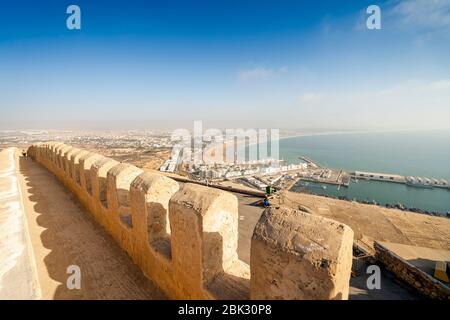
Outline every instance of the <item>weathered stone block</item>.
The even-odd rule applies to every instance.
[[[89,152],[89,151],[84,150],[80,150],[80,151],[73,154],[72,154],[70,162],[70,170],[71,176],[75,183],[80,187],[81,187],[81,183],[80,176],[79,167],[80,161],[79,163],[80,158],[90,153]]]
[[[108,203],[118,208],[123,207],[129,207],[129,199],[128,197],[130,189],[131,184],[135,178],[143,172],[143,170],[129,164],[120,163],[109,170],[107,174],[108,192]]]
[[[92,165],[98,161],[105,159],[106,158],[98,154],[93,153],[89,153],[79,158],[79,172],[81,184],[82,188],[87,191],[89,197],[93,195],[92,188],[92,184],[91,173],[90,175]]]
[[[324,218],[296,210],[285,208],[269,208],[264,212],[256,226],[252,237],[250,266],[251,272],[251,299],[348,299],[350,274],[351,274],[352,258],[353,231],[346,225]]]
[[[81,149],[75,148],[74,148],[67,150],[64,156],[64,171],[66,175],[66,179],[69,181],[73,180],[72,179],[72,162],[71,164],[72,155],[77,154],[77,153],[82,151]]]
[[[110,217],[109,222],[114,237],[120,240],[122,247],[126,248],[131,246],[128,231],[133,228],[133,223],[131,213],[131,209],[129,200],[129,196],[131,184],[135,178],[143,172],[143,170],[128,164],[120,163],[109,170],[107,174],[107,192],[108,210]]]
[[[144,172],[133,181],[130,191],[130,197],[132,209],[133,219],[136,223],[136,234],[144,246],[152,246],[154,250],[162,254],[167,257],[171,257],[170,250],[170,224],[168,212],[170,199],[179,189],[179,184],[175,181],[159,174],[154,173]]]
[[[174,267],[178,278],[188,291],[192,293],[191,297],[195,298],[197,292],[203,291],[203,286],[215,277],[230,268],[238,259],[237,255],[238,233],[238,205],[237,198],[230,193],[193,184],[185,184],[171,199],[169,205],[169,213],[172,236],[172,252]]]
[[[92,191],[94,197],[99,200],[99,201],[104,208],[108,208],[107,201],[107,175],[108,171],[119,163],[119,162],[109,158],[101,158],[94,162],[91,167],[90,173],[91,177]]]

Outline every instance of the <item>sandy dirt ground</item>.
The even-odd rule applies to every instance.
[[[27,158],[20,158],[19,163],[21,176],[19,180],[23,191],[24,204],[31,240],[36,257],[37,271],[43,299],[164,299],[165,297],[150,280],[146,278],[140,270],[120,248],[108,234],[92,219],[90,215],[63,186],[54,176],[38,164]],[[76,265],[80,267],[81,273],[81,289],[68,290],[66,283],[69,276],[66,269],[71,265]]]
[[[439,249],[450,250],[450,219],[443,217],[438,217],[392,209],[383,208],[378,206],[361,204],[354,202],[333,199],[311,195],[289,192],[283,192],[272,201],[276,203],[296,208],[300,208],[340,222],[346,224],[352,228],[355,233],[355,240],[361,245],[369,249],[373,247],[374,240]]]
[[[103,156],[112,158],[117,161],[130,164],[146,170],[158,170],[166,160],[170,159],[171,155],[171,150],[166,148],[149,148],[141,150],[130,148],[123,149],[123,150],[111,148],[95,148],[90,145],[86,144],[80,145],[74,145],[78,148],[84,149],[89,151],[103,155]]]

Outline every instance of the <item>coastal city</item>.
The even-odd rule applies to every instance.
[[[334,187],[338,190],[347,188],[351,185],[357,185],[361,181],[369,181],[399,184],[418,189],[431,189],[436,188],[450,191],[450,181],[445,179],[410,176],[404,176],[396,174],[353,171],[325,167],[306,156],[299,156],[297,163],[289,163],[285,160],[268,158],[256,160],[226,163],[197,163],[186,161],[183,157],[184,149],[171,140],[171,131],[133,130],[125,131],[87,132],[48,130],[50,131],[6,131],[0,132],[0,148],[12,145],[26,147],[33,143],[58,140],[82,148],[94,151],[113,158],[121,162],[133,164],[141,168],[156,170],[166,174],[182,177],[209,185],[219,185],[226,183],[236,186],[241,186],[265,193],[268,187],[278,191],[291,190],[315,194],[317,190],[323,190]],[[450,217],[450,210],[439,212],[422,208],[409,207],[399,202],[380,204],[386,207],[433,215]],[[380,205],[376,200],[364,199],[349,199],[344,196],[336,196],[318,193],[323,196],[332,197],[344,200],[356,201],[367,204]],[[306,134],[293,131],[284,131],[281,138]],[[304,188],[308,186],[314,186],[314,188]]]

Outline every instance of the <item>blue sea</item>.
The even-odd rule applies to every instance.
[[[342,134],[319,135],[288,138],[280,140],[280,157],[290,163],[299,163],[299,156],[306,156],[323,166],[352,172],[356,170],[363,171],[386,173],[450,180],[450,130],[448,131],[430,131]],[[338,188],[334,186],[328,185],[324,188],[320,185],[312,183],[306,184],[300,182],[291,191],[307,192],[320,195],[326,195],[361,201],[375,201],[382,205],[388,204],[392,205],[400,203],[409,208],[417,208],[422,210],[444,214],[450,211],[450,190],[440,189],[423,189],[404,185],[385,182],[365,181],[360,181],[356,183],[351,183],[349,187]]]

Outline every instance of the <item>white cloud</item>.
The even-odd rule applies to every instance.
[[[374,129],[381,128],[415,128],[420,127],[435,128],[450,128],[450,79],[444,79],[433,81],[422,81],[414,80],[402,82],[396,85],[379,90],[367,91],[339,92],[332,91],[322,92],[308,92],[298,98],[296,110],[302,118],[304,123],[315,124],[316,126],[328,124],[338,124],[342,127],[350,127],[357,126]]]
[[[245,82],[257,80],[263,80],[267,79],[272,75],[272,71],[271,69],[267,69],[263,67],[258,67],[253,69],[241,70],[239,73],[239,80]]]
[[[304,93],[299,99],[299,103],[302,105],[309,105],[319,103],[322,99],[322,95],[318,93],[314,92],[306,92],[308,93]]]
[[[245,69],[240,71],[238,75],[239,80],[242,82],[248,82],[266,80],[271,78],[274,76],[288,74],[289,70],[288,66],[281,66],[281,67],[273,69],[262,67],[258,67],[251,69]]]
[[[437,31],[441,30],[446,31],[450,30],[450,0],[403,0],[401,1],[396,1],[394,6],[388,11],[387,16],[396,25],[404,29],[412,30]]]
[[[431,82],[430,85],[431,88],[441,90],[443,89],[450,90],[450,80],[441,80],[439,81]]]

